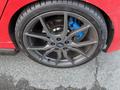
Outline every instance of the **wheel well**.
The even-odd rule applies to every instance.
[[[106,47],[104,49],[105,53],[107,51],[111,44],[114,36],[114,27],[111,19],[110,18],[103,10],[96,6],[90,3],[83,1],[83,2],[88,4],[100,11],[101,15],[102,14],[107,26],[108,36],[106,44]]]
[[[114,35],[114,27],[112,22],[110,18],[105,12],[100,9],[99,9],[103,16],[105,20],[107,26],[108,36],[106,45],[108,46],[103,50],[106,52],[110,46],[112,42]]]
[[[104,18],[107,26],[108,33],[107,44],[106,42],[107,48],[105,48],[105,51],[108,49],[111,44],[111,43],[113,39],[114,33],[114,29],[111,19],[109,17],[104,11],[97,7],[87,2],[83,1],[81,2],[84,2],[96,8],[100,11]],[[9,33],[12,40],[17,48],[18,48],[18,46],[16,42],[15,35],[15,28],[16,22],[18,18],[22,11],[30,5],[33,4],[32,2],[31,4],[29,4],[23,7],[16,12],[13,16],[10,22],[9,27]]]
[[[19,16],[25,8],[26,8],[30,5],[34,3],[36,3],[37,2],[33,2],[33,3],[31,3],[19,9],[12,17],[9,24],[9,34],[11,38],[14,43],[14,45],[15,45],[18,50],[19,48],[16,41],[15,36],[15,27],[17,20]]]

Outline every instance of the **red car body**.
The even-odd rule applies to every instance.
[[[28,5],[32,3],[34,3],[38,0],[0,0],[0,49],[14,49],[15,51],[16,47],[16,46],[11,38],[10,32],[10,28],[9,28],[11,23],[11,19],[16,15],[16,13]],[[116,51],[114,50],[119,50],[120,48],[120,0],[116,1],[112,0],[85,0],[85,2],[89,3],[97,7],[98,8],[108,16],[112,23],[111,25],[113,26],[114,31],[113,38],[111,40],[110,45],[108,45],[108,47],[107,52]],[[111,33],[108,38],[108,39],[113,36],[112,35]]]

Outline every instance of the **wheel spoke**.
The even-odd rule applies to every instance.
[[[69,58],[68,54],[66,50],[63,50],[63,54],[66,59],[68,59],[74,66],[74,61],[70,56]]]
[[[48,41],[49,42],[50,41],[49,38],[46,37],[42,35],[38,34],[31,32],[33,33],[25,33],[24,35],[28,36],[29,37],[40,39],[45,40],[43,41]]]
[[[80,32],[82,32],[89,29],[91,26],[92,25],[85,25],[83,26],[79,29],[73,32],[69,35],[67,39],[70,39],[71,38],[76,34]]]
[[[61,35],[62,40],[64,40],[64,39],[68,32],[68,13],[66,12],[64,12],[64,24],[63,31]]]
[[[54,51],[56,49],[54,48],[49,49],[51,50],[46,51],[43,55],[41,60],[45,59],[47,56],[48,55]]]
[[[60,61],[62,57],[62,54],[60,49],[58,52],[57,50],[57,54],[58,56],[57,57],[56,64],[57,66]]]
[[[43,27],[43,31],[44,29],[49,36],[50,34],[50,33],[47,26],[46,26],[45,22],[41,16],[39,18],[41,23]]]
[[[82,55],[87,58],[89,58],[83,51],[75,48],[68,48],[71,50],[81,54]]]
[[[63,30],[64,37],[67,33],[68,29],[68,14],[66,13],[64,13],[64,32]]]
[[[43,29],[47,34],[47,35],[55,41],[55,38],[54,37],[50,32],[45,22],[42,17],[41,15],[39,18],[41,23],[43,27]]]
[[[27,50],[47,50],[52,48],[52,46],[48,45],[44,46],[46,47],[35,47],[37,46],[28,47]]]
[[[72,42],[72,47],[83,47],[91,45],[98,44],[98,41],[83,41],[85,42],[76,43]]]

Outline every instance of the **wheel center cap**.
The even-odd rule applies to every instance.
[[[57,46],[58,47],[60,48],[64,47],[64,44],[62,43],[58,43]]]

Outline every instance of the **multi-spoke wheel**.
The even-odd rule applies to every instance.
[[[19,45],[25,53],[34,60],[40,63],[48,66],[57,67],[73,67],[84,63],[92,59],[101,51],[106,40],[107,34],[106,26],[104,20],[102,16],[98,11],[94,11],[94,10],[95,9],[88,5],[85,8],[84,3],[82,3],[74,1],[73,2],[69,1],[68,2],[64,1],[52,2],[51,0],[51,4],[48,0],[48,2],[39,4],[32,5],[31,7],[26,9],[20,16],[17,22],[16,27],[16,38]],[[81,3],[79,4],[74,4],[76,3]],[[72,3],[67,3],[70,2]]]

